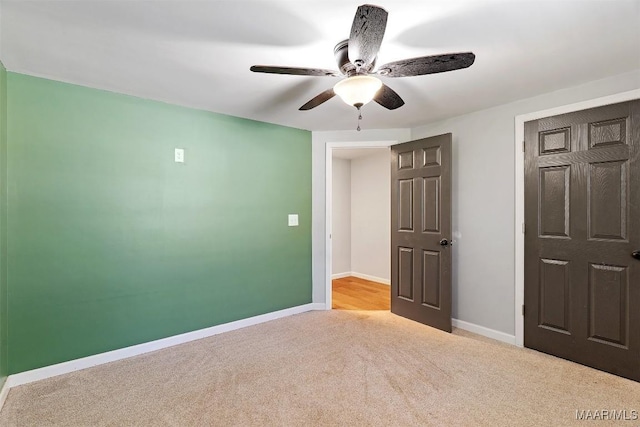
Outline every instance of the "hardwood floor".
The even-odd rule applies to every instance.
[[[336,279],[332,281],[332,308],[344,310],[390,310],[390,286],[383,284],[350,276],[345,278]]]

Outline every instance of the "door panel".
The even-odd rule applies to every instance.
[[[540,235],[546,237],[569,237],[570,220],[569,216],[570,174],[571,170],[570,166],[559,166],[557,167],[548,167],[540,169],[539,185],[540,203],[539,216],[540,214]]]
[[[392,185],[391,198],[392,242],[391,312],[446,331],[451,331],[451,248],[440,244],[442,239],[451,240],[451,133],[398,145],[392,147]]]
[[[564,333],[569,333],[569,305],[570,301],[569,262],[564,260],[540,259],[540,305],[539,310],[540,322],[540,326],[555,330]]]
[[[564,128],[540,133],[540,142],[539,151],[540,155],[554,154],[571,151],[570,136],[570,128]]]
[[[624,118],[594,123],[589,123],[589,148],[596,148],[613,145],[624,145],[626,138],[626,119]]]
[[[441,305],[440,300],[440,290],[441,286],[440,279],[441,261],[440,252],[423,250],[422,265],[422,280],[423,298],[422,303],[436,309],[439,309]]]
[[[627,188],[628,181],[627,168],[628,161],[613,161],[615,162],[593,163],[589,165],[589,173],[587,186],[588,196],[588,222],[591,239],[601,239],[626,240],[627,228]]]
[[[413,180],[406,179],[398,181],[399,195],[399,229],[405,231],[413,232],[413,213],[414,209],[413,204]]]
[[[423,227],[422,232],[440,233],[440,222],[439,213],[441,209],[440,202],[440,177],[430,177],[428,178],[424,178],[422,188],[423,186],[423,203],[424,207],[422,210],[423,214],[422,221]]]
[[[413,303],[413,289],[414,291],[413,280],[414,273],[413,264],[413,249],[411,248],[399,247],[399,260],[398,285],[397,294],[399,298],[402,298]]]
[[[633,101],[532,121],[525,124],[526,151],[525,156],[525,346],[629,378],[640,381],[640,260],[634,259],[632,252],[640,249],[640,101]]]
[[[604,344],[612,344],[616,346],[627,347],[629,319],[627,307],[628,302],[628,267],[600,265],[590,263],[589,288],[589,338],[599,340]]]

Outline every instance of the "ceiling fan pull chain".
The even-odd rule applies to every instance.
[[[358,120],[357,131],[361,131],[360,122],[362,120],[362,116],[361,112],[360,107],[357,107],[358,111]]]

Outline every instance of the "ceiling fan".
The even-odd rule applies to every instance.
[[[413,58],[388,63],[376,68],[377,55],[385,32],[388,14],[383,8],[367,4],[358,7],[353,22],[349,39],[342,41],[335,46],[334,53],[338,65],[339,71],[323,69],[254,65],[249,69],[253,72],[310,76],[347,77],[340,81],[333,87],[321,93],[298,109],[304,111],[317,107],[337,94],[348,104],[359,109],[372,100],[391,111],[404,105],[402,98],[393,90],[373,75],[388,77],[407,77],[451,71],[466,68],[472,65],[476,56],[470,52],[446,54]]]

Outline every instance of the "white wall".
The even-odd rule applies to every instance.
[[[351,161],[347,159],[334,158],[332,165],[332,236],[332,274],[348,273],[352,271],[351,264],[351,241],[352,237],[351,228],[352,209],[351,204]]]
[[[373,154],[351,160],[351,268],[353,272],[368,276],[373,280],[389,284],[390,278],[390,154],[388,149],[375,150]],[[333,249],[335,252],[335,240]]]
[[[326,249],[327,243],[327,231],[325,210],[326,206],[326,147],[328,143],[349,142],[350,145],[364,147],[371,146],[371,142],[385,141],[391,144],[410,141],[411,129],[366,130],[358,131],[321,131],[312,133],[312,265],[313,287],[313,303],[327,303],[327,253]]]
[[[452,193],[454,242],[453,251],[453,317],[458,319],[513,335],[515,331],[514,286],[514,267],[515,225],[514,220],[515,194],[514,158],[516,149],[520,149],[522,143],[515,141],[514,118],[518,115],[534,112],[640,88],[640,70],[484,110],[412,129],[412,140],[449,132],[453,133],[453,172]]]

